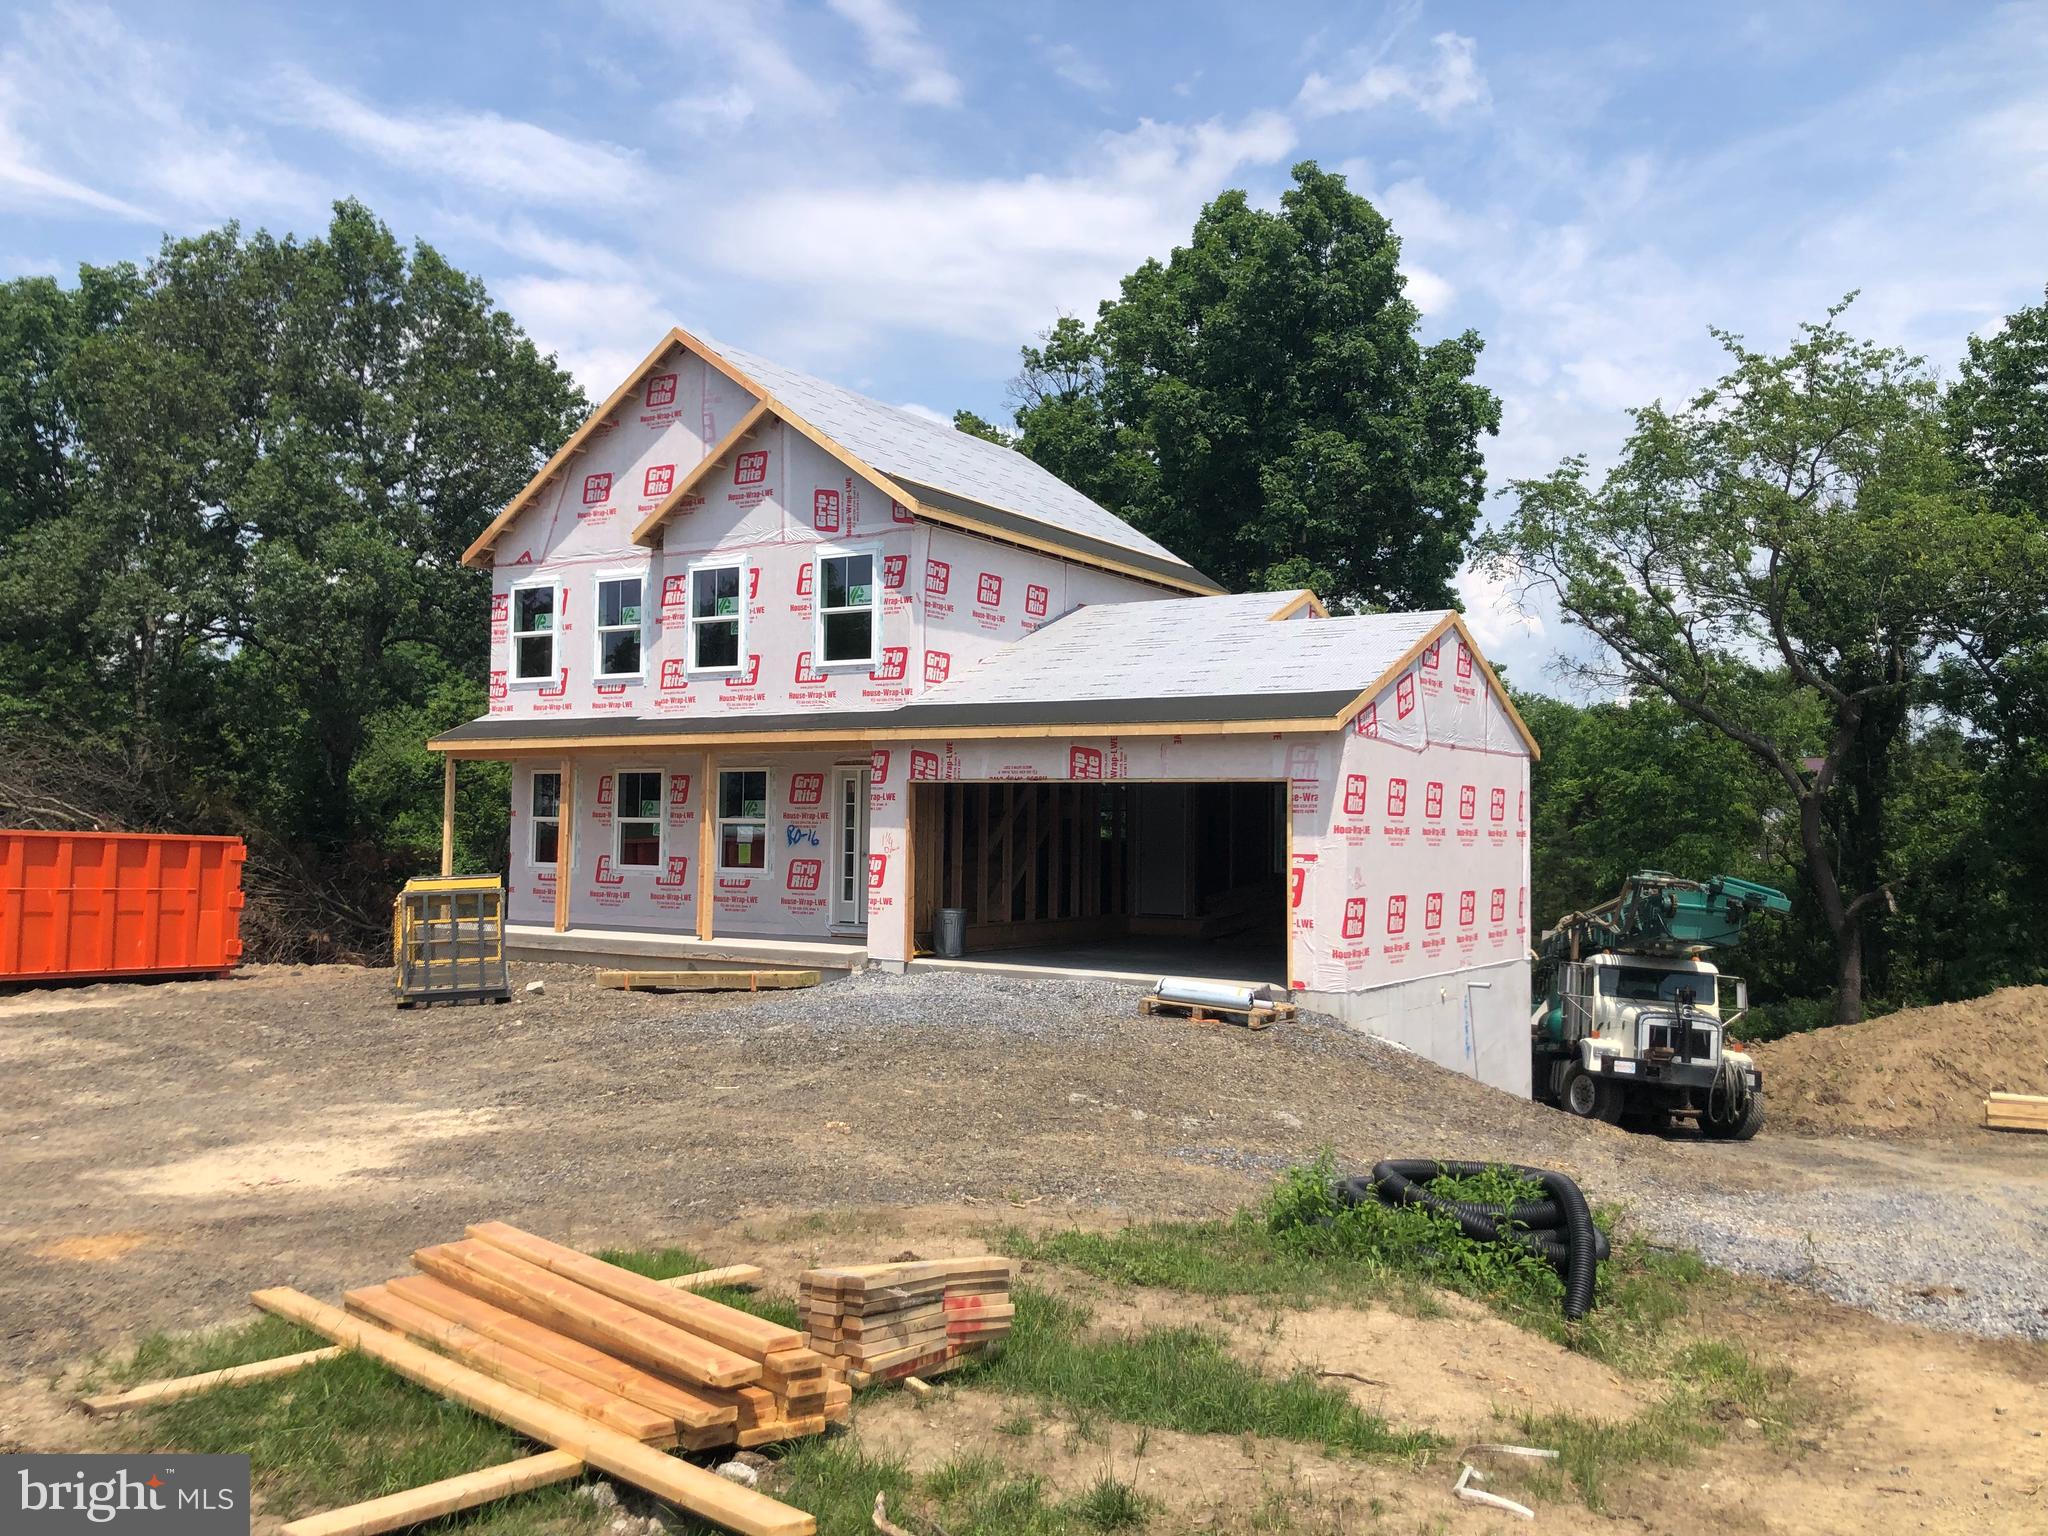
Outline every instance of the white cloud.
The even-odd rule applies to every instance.
[[[925,38],[916,20],[894,0],[825,0],[830,9],[857,28],[871,65],[897,79],[901,99],[912,104],[957,107],[962,99],[961,83],[946,67],[937,49]]]
[[[902,402],[895,408],[949,428],[954,427],[951,416],[917,402]]]
[[[1490,98],[1487,83],[1477,63],[1475,39],[1447,31],[1432,37],[1433,56],[1419,68],[1384,61],[1385,48],[1350,56],[1347,77],[1333,78],[1314,70],[1305,78],[1296,103],[1311,117],[1361,112],[1393,104],[1408,105],[1440,121],[1487,106]]]
[[[1049,43],[1044,39],[1035,37],[1031,40],[1040,50],[1056,76],[1079,89],[1094,94],[1105,94],[1111,90],[1113,83],[1107,72],[1074,45],[1065,42]],[[1186,95],[1186,91],[1176,85],[1175,94]]]
[[[796,62],[779,38],[790,29],[779,0],[719,0],[687,5],[648,5],[642,0],[606,0],[605,11],[618,23],[650,29],[671,47],[674,65],[690,78],[676,97],[676,108],[706,121],[730,127],[753,118],[798,119],[835,112],[838,93],[820,84]]]
[[[1290,123],[1265,112],[1234,123],[1166,124],[1145,121],[1130,131],[1099,136],[1075,171],[1010,178],[875,180],[860,184],[762,186],[751,193],[751,219],[707,226],[701,253],[722,267],[799,294],[807,312],[857,316],[871,330],[897,328],[983,339],[1031,336],[1057,312],[1089,313],[1137,263],[1185,240],[1197,211],[1232,175],[1281,160],[1296,144]],[[805,239],[762,239],[761,230],[832,232]]]
[[[1539,614],[1523,607],[1518,595],[1522,585],[1519,568],[1511,565],[1501,572],[1480,571],[1468,563],[1453,580],[1460,606],[1475,637],[1489,654],[1544,635],[1545,623]]]
[[[20,208],[69,207],[154,223],[276,208],[318,208],[325,201],[313,180],[272,157],[262,144],[234,126],[221,124],[191,89],[204,72],[182,47],[139,36],[104,6],[62,4],[43,13],[19,15],[16,39],[0,55],[0,202]]]
[[[553,351],[595,401],[603,399],[621,383],[675,320],[663,298],[644,282],[628,279],[602,281],[573,277],[546,277],[527,275],[495,283],[498,302],[544,350]]]
[[[607,143],[570,138],[532,123],[492,113],[444,110],[405,114],[383,111],[296,68],[281,71],[268,98],[281,119],[332,134],[430,182],[464,182],[516,201],[582,206],[595,202],[632,205],[650,181],[637,154]]]

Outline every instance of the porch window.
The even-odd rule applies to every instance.
[[[616,810],[618,862],[621,867],[660,867],[662,828],[664,811],[662,773],[655,771],[627,771],[619,773]]]
[[[819,597],[819,653],[822,664],[845,663],[874,663],[879,594],[874,582],[874,557],[870,554],[820,556],[817,563],[816,587]]]
[[[767,837],[767,772],[761,769],[721,770],[718,787],[718,866],[721,873],[751,873],[766,867]]]
[[[550,583],[515,587],[512,593],[512,641],[514,649],[514,678],[523,681],[552,681],[555,676],[555,626],[556,590]]]
[[[531,837],[531,863],[537,866],[555,866],[558,861],[562,775],[557,771],[536,772],[532,775],[530,804],[532,828]]]
[[[619,578],[601,578],[597,584],[597,676],[601,678],[637,677],[641,674],[643,633],[642,577],[632,576]]]
[[[740,563],[694,566],[690,573],[689,634],[689,668],[694,671],[733,671],[742,665],[745,612],[745,567]]]

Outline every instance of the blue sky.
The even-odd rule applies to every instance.
[[[160,238],[234,219],[280,231],[316,229],[334,197],[360,196],[406,239],[424,238],[488,281],[498,300],[600,396],[673,320],[913,407],[1001,416],[1018,346],[1062,312],[1090,314],[1125,271],[1184,238],[1203,201],[1234,185],[1269,203],[1303,157],[1343,171],[1393,219],[1429,334],[1476,327],[1488,342],[1481,376],[1504,397],[1505,429],[1488,451],[1492,483],[1549,469],[1565,453],[1612,454],[1633,404],[1683,395],[1714,375],[1713,323],[1773,344],[1855,287],[1854,324],[1952,368],[1967,336],[2041,296],[2048,274],[2048,5],[1832,3],[1756,5],[913,5],[910,0],[709,0],[705,3],[282,6],[159,2],[128,6],[26,3],[0,13],[0,277],[150,255]],[[1519,617],[1484,582],[1463,585],[1483,640],[1529,685],[1567,637],[1552,616]]]

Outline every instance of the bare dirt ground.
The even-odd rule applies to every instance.
[[[78,1448],[91,1436],[51,1388],[71,1364],[151,1331],[242,1319],[249,1288],[287,1282],[324,1296],[399,1272],[409,1251],[494,1215],[583,1246],[685,1243],[714,1262],[754,1260],[785,1286],[810,1261],[971,1246],[997,1221],[1045,1227],[1225,1213],[1259,1196],[1276,1171],[1329,1145],[1359,1162],[1395,1155],[1499,1158],[1560,1168],[1649,1225],[1678,1210],[1677,1235],[1748,1212],[1794,1247],[1803,1215],[1869,1199],[1908,1210],[1974,1199],[2016,1233],[2017,1279],[2039,1309],[2048,1290],[2048,1244],[2025,1256],[2048,1190],[2041,1149],[1989,1136],[1935,1147],[1767,1136],[1743,1148],[1636,1136],[1519,1102],[1314,1019],[1261,1034],[1136,1015],[1135,990],[868,977],[807,993],[752,997],[605,993],[586,972],[537,967],[547,992],[504,1005],[396,1011],[382,972],[261,967],[227,982],[41,990],[0,998],[0,1069],[10,1089],[0,1129],[0,1373],[20,1381],[0,1399],[0,1444]],[[1608,1516],[1549,1506],[1549,1529],[2021,1531],[2048,1527],[2048,1349],[2024,1339],[1985,1340],[1891,1323],[1795,1287],[1757,1281],[1735,1289],[1727,1332],[1781,1357],[1819,1390],[1814,1422],[1789,1438],[1737,1425],[1723,1448],[1611,1490]],[[1656,1397],[1658,1383],[1623,1379],[1469,1308],[1418,1321],[1369,1310],[1212,1319],[1276,1367],[1307,1359],[1368,1378],[1351,1389],[1394,1422],[1500,1439],[1503,1413],[1566,1411],[1624,1418]],[[1171,1502],[1192,1527],[1225,1529],[1274,1489],[1309,1498],[1333,1530],[1362,1528],[1375,1510],[1486,1531],[1496,1517],[1448,1505],[1440,1475],[1246,1444],[1238,1461],[1160,1433],[1089,1440],[1048,1421],[1025,1440],[1055,1486],[1086,1484],[1112,1459],[1123,1477],[1185,1490]],[[891,1402],[863,1416],[862,1434],[925,1463],[973,1443],[1007,1407],[961,1392],[922,1412]],[[1911,1241],[1876,1228],[1876,1263],[1912,1256],[1942,1274],[1942,1230],[1926,1224]],[[1095,1289],[1096,1307],[1189,1311],[1185,1300]],[[1935,1295],[1925,1315],[1953,1325],[1952,1299]]]
[[[1910,1009],[1861,1023],[1792,1036],[1756,1047],[1771,1086],[1772,1115],[1779,1127],[1814,1135],[1967,1136],[1981,1129],[1983,1098],[1992,1091],[2048,1094],[2048,987],[2013,987],[1965,1002]]]

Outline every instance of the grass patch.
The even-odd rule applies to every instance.
[[[1322,1384],[1305,1371],[1283,1378],[1271,1377],[1230,1357],[1217,1333],[1184,1327],[1098,1335],[1089,1332],[1087,1311],[1075,1304],[1020,1285],[1012,1294],[1017,1308],[1013,1335],[984,1361],[963,1368],[962,1379],[1053,1403],[1069,1412],[1082,1429],[1098,1418],[1195,1434],[1256,1434],[1358,1455],[1414,1455],[1439,1443],[1433,1434],[1393,1430],[1385,1421],[1360,1409],[1347,1394]]]
[[[1471,1297],[1518,1325],[1616,1367],[1647,1374],[1661,1366],[1666,1332],[1718,1277],[1693,1254],[1657,1249],[1633,1237],[1620,1240],[1600,1269],[1595,1310],[1576,1324],[1562,1318],[1563,1281],[1547,1262],[1526,1250],[1468,1239],[1450,1219],[1424,1209],[1341,1205],[1332,1194],[1334,1168],[1328,1155],[1283,1177],[1261,1208],[1243,1210],[1227,1221],[1146,1224],[1108,1233],[1065,1231],[1036,1236],[1010,1227],[991,1235],[999,1252],[1075,1269],[1115,1283],[1219,1297],[1249,1297],[1292,1306],[1378,1302],[1421,1317],[1436,1311],[1430,1296],[1438,1287]],[[1499,1169],[1474,1178],[1439,1181],[1439,1190],[1455,1198],[1499,1203],[1540,1197],[1540,1188]],[[1612,1234],[1613,1211],[1600,1210],[1595,1221]]]
[[[1560,1450],[1558,1463],[1522,1474],[1526,1488],[1539,1497],[1562,1497],[1574,1491],[1590,1510],[1604,1510],[1608,1482],[1618,1474],[1646,1465],[1681,1465],[1697,1451],[1721,1444],[1733,1425],[1749,1419],[1774,1441],[1789,1438],[1792,1421],[1803,1416],[1805,1405],[1789,1370],[1762,1363],[1745,1351],[1720,1341],[1702,1340],[1681,1349],[1671,1362],[1669,1391],[1655,1406],[1631,1420],[1605,1421],[1564,1414],[1522,1415],[1516,1422],[1519,1433],[1531,1443]],[[1516,1469],[1502,1468],[1503,1480],[1514,1476]]]
[[[533,1453],[524,1437],[401,1379],[369,1358],[347,1354],[270,1381],[220,1389],[132,1414],[153,1445],[195,1453],[247,1453],[268,1512],[287,1519],[400,1491]],[[159,1335],[145,1340],[131,1358],[105,1366],[107,1380],[121,1384],[191,1374],[320,1347],[326,1341],[293,1324],[267,1316],[245,1325],[180,1337]],[[595,1531],[604,1523],[599,1511],[565,1484],[529,1492],[463,1519],[465,1536],[498,1536]]]

